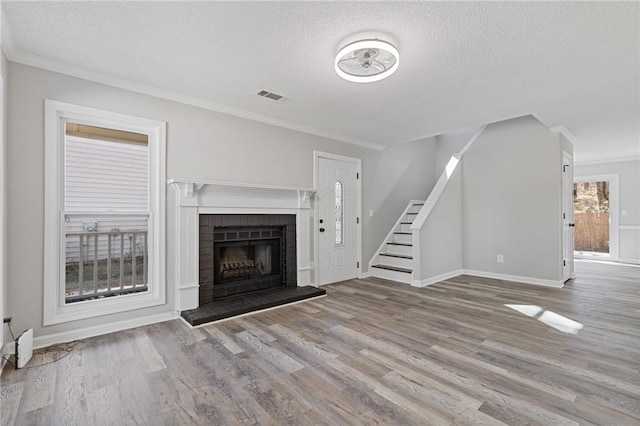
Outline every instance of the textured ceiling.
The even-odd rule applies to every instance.
[[[548,126],[564,125],[577,138],[576,153],[577,161],[640,156],[640,3],[514,2],[287,2],[4,2],[6,51],[11,60],[67,70],[93,77],[159,88],[219,109],[345,140],[388,145],[531,113]],[[399,71],[387,79],[371,84],[350,83],[338,77],[333,69],[334,55],[345,43],[362,34],[381,36],[397,45],[401,56]],[[294,99],[288,103],[275,103],[254,95],[263,88]]]

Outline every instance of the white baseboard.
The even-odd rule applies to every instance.
[[[552,280],[521,276],[502,274],[473,270],[468,270],[464,269],[461,273],[466,275],[470,275],[485,278],[524,283],[557,288],[562,288],[564,284],[563,280]]]
[[[423,287],[431,285],[460,275],[465,272],[461,269],[445,273],[432,277],[421,280],[413,280],[411,284],[414,287]]]
[[[636,264],[640,264],[640,259],[628,258],[620,258],[616,261],[620,263]]]
[[[178,297],[181,305],[177,307],[181,311],[197,308],[199,303],[199,284],[190,283],[192,284],[186,284],[182,286],[178,289],[179,292]]]
[[[361,279],[367,278],[371,277],[371,273],[369,272],[365,273],[361,273],[358,278]]]
[[[461,269],[420,280],[412,280],[411,285],[415,287],[424,287],[461,275],[468,275],[499,280],[517,282],[544,286],[548,287],[561,288],[564,286],[564,282],[560,280],[556,281],[523,276],[519,276],[480,271],[474,270]]]
[[[312,285],[312,269],[309,267],[300,267],[302,268],[298,268],[297,275],[297,280],[298,286],[307,286]]]
[[[68,342],[97,336],[138,327],[166,321],[178,318],[179,314],[173,311],[129,320],[110,323],[74,330],[35,337],[33,343],[35,349],[46,347],[56,344]],[[2,349],[2,354],[13,354],[15,350],[14,342],[7,342]]]

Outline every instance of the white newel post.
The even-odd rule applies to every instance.
[[[296,214],[296,246],[297,280],[298,286],[312,285],[313,271],[311,261],[312,257],[310,239],[312,210],[311,201],[314,189],[236,184],[231,183],[198,181],[185,179],[169,179],[168,184],[176,190],[175,237],[177,246],[175,260],[176,310],[181,311],[198,308],[199,299],[199,214]]]

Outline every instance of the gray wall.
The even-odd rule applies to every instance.
[[[559,136],[552,133],[533,117],[527,116],[488,125],[464,156],[462,164],[463,180],[462,184],[463,228],[463,263],[464,269],[558,281],[561,280],[561,156]],[[504,263],[499,265],[496,261],[497,254],[504,254]]]
[[[452,155],[459,153],[476,133],[479,132],[482,126],[475,126],[463,129],[437,136],[436,151],[436,173],[438,177],[444,170]]]
[[[44,131],[43,102],[45,98],[160,120],[168,122],[167,153],[167,177],[306,187],[313,187],[313,149],[361,158],[363,163],[363,207],[370,205],[371,181],[365,178],[374,174],[382,153],[364,148],[160,99],[10,62],[8,69],[8,125],[7,151],[8,203],[8,243],[11,249],[8,255],[8,282],[12,283],[8,292],[9,314],[14,316],[15,329],[34,328],[36,336],[92,326],[111,321],[123,320],[173,310],[173,272],[169,261],[167,273],[169,303],[165,306],[46,327],[42,327],[43,285],[43,251]],[[363,217],[363,242],[366,252],[373,252],[372,241],[368,236],[369,222]],[[168,225],[167,238],[168,259],[172,256],[174,245],[172,227]],[[173,219],[172,192],[168,200],[168,220]]]
[[[424,280],[462,269],[462,237],[463,233],[462,222],[462,176],[460,164],[458,165],[432,210],[420,232],[420,273],[419,280]]]
[[[368,222],[368,237],[374,242],[366,247],[373,250],[365,251],[363,258],[364,267],[368,267],[368,263],[374,255],[376,250],[383,241],[411,199],[420,200],[425,200],[436,181],[435,166],[435,160],[436,138],[432,137],[416,141],[399,144],[388,148],[383,151],[378,162],[372,183],[369,187],[369,208],[363,210],[363,215]],[[369,210],[373,210],[374,217],[369,217]]]
[[[585,165],[575,165],[574,170],[574,177],[581,177],[618,174],[619,178],[619,208],[618,215],[620,228],[619,233],[619,259],[627,261],[640,262],[640,160],[635,160]],[[627,216],[622,215],[623,210],[627,210]]]

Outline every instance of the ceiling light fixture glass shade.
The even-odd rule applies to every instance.
[[[341,49],[337,54],[335,60],[335,69],[337,74],[341,77],[349,81],[363,83],[379,81],[391,75],[397,70],[399,63],[399,52],[394,46],[387,42],[380,40],[374,39],[372,40],[362,40],[351,43]]]

